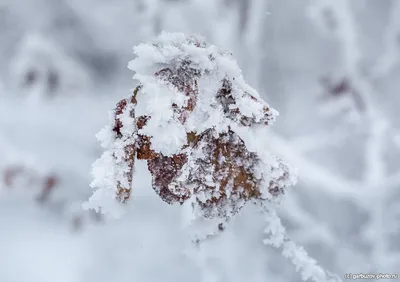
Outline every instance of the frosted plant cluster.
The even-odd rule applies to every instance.
[[[170,204],[179,203],[190,208],[183,211],[190,213],[192,222],[198,219],[216,223],[219,231],[223,231],[225,223],[249,201],[260,206],[269,224],[266,232],[273,236],[264,243],[283,248],[283,255],[291,259],[305,280],[311,278],[315,281],[329,281],[324,270],[308,257],[305,251],[286,238],[284,229],[274,211],[274,207],[288,186],[295,183],[295,174],[287,164],[266,151],[262,143],[256,141],[258,133],[273,123],[278,113],[262,100],[257,92],[246,83],[236,62],[231,54],[205,42],[202,37],[163,33],[157,40],[148,44],[142,44],[134,48],[136,58],[129,63],[129,68],[135,72],[133,78],[139,82],[131,97],[121,100],[111,114],[111,123],[99,133],[98,137],[106,151],[94,165],[92,187],[97,188],[94,194],[84,206],[118,217],[123,210],[122,206],[130,200],[135,180],[134,168],[136,160],[146,160],[152,179],[152,187],[162,200]],[[196,243],[215,235],[216,231],[197,234]]]
[[[122,100],[111,115],[111,124],[101,131],[99,138],[107,150],[94,166],[95,179],[91,186],[98,188],[87,205],[111,213],[115,212],[107,207],[111,204],[104,204],[103,198],[116,198],[121,202],[126,202],[130,198],[135,158],[148,160],[148,167],[153,177],[153,187],[163,200],[169,203],[183,203],[190,198],[194,212],[207,218],[219,217],[228,218],[237,213],[247,200],[264,201],[280,195],[294,180],[288,166],[279,159],[265,152],[261,144],[246,142],[249,136],[254,136],[259,129],[271,125],[278,113],[262,100],[257,92],[246,83],[236,62],[230,53],[208,44],[202,37],[163,33],[156,41],[149,44],[141,44],[133,49],[137,57],[129,63],[129,68],[135,72],[134,79],[140,82],[132,97]]]

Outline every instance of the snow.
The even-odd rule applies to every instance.
[[[240,1],[189,0],[185,1],[148,1],[48,0],[18,1],[2,0],[0,6],[0,281],[71,281],[75,282],[146,281],[242,282],[318,280],[340,280],[324,268],[340,274],[356,270],[365,273],[395,273],[399,268],[399,178],[398,87],[398,35],[399,4],[395,1],[291,1],[250,1],[247,11]],[[186,52],[218,77],[226,70],[230,78],[244,76],[245,80],[234,82],[232,92],[240,102],[241,112],[250,116],[252,109],[261,109],[261,105],[250,100],[245,92],[254,97],[258,95],[279,109],[280,115],[271,108],[267,126],[262,124],[246,127],[250,121],[262,123],[262,115],[256,114],[241,120],[235,115],[236,105],[220,106],[221,99],[212,98],[218,88],[215,77],[198,80],[199,88],[206,90],[192,114],[184,113],[177,116],[186,122],[183,130],[208,129],[216,120],[223,121],[215,127],[214,137],[230,128],[243,139],[250,152],[259,150],[260,167],[253,170],[256,179],[282,177],[280,166],[290,168],[291,174],[282,185],[287,186],[293,183],[297,174],[290,164],[299,168],[299,183],[282,197],[273,197],[264,184],[262,199],[280,203],[275,207],[279,220],[273,224],[277,243],[284,241],[279,248],[263,244],[263,239],[271,240],[271,232],[262,234],[271,221],[257,206],[247,204],[226,224],[224,232],[218,232],[219,218],[204,220],[193,196],[182,205],[167,205],[152,189],[152,177],[145,161],[136,161],[133,173],[132,194],[126,205],[115,201],[115,179],[125,182],[126,166],[110,155],[126,145],[126,140],[118,143],[112,133],[115,103],[124,97],[129,97],[139,81],[154,80],[150,75],[161,68],[175,65],[158,58],[165,55],[170,59]],[[161,30],[190,34],[196,31],[217,46],[231,49],[226,51],[208,44],[204,48],[217,57],[213,63],[203,59],[205,53],[189,46],[179,48],[185,40],[181,35],[164,34],[167,45],[150,46]],[[359,96],[355,99],[351,90],[338,97],[333,95],[321,105],[320,78],[347,79]],[[149,108],[136,106],[136,115],[158,110],[154,106],[152,91],[177,93],[175,88],[160,82],[154,89],[148,88],[149,97],[137,96],[140,106],[148,100]],[[183,139],[161,138],[153,144],[166,154],[175,153]],[[172,114],[169,110],[158,113],[163,128],[154,123],[150,130],[166,134]],[[53,175],[57,177],[57,184],[46,200],[39,201],[46,178]],[[125,125],[121,130],[124,136],[136,131],[126,110],[120,117]],[[190,156],[192,164],[205,156],[206,141]],[[17,168],[23,172],[5,186],[4,173]],[[132,59],[132,46],[143,43],[134,50],[135,82],[125,64]],[[188,100],[181,95],[172,95],[163,102],[185,105]],[[198,192],[198,200],[220,195],[220,187],[216,184],[215,192]],[[86,208],[98,206],[99,213],[82,209],[82,204],[92,195],[91,202]],[[184,169],[177,181],[183,183],[190,175],[190,169]],[[204,183],[214,183],[209,172],[204,175]],[[230,158],[220,156],[215,162],[221,165]],[[314,8],[312,18],[306,18],[307,7]],[[95,187],[103,186],[93,194],[90,182]],[[225,111],[231,111],[230,119],[226,119]],[[181,187],[169,187],[179,193]],[[231,197],[235,196],[229,189],[225,192]],[[100,158],[94,170],[91,165]],[[361,102],[365,111],[359,111]]]

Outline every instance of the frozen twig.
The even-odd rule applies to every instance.
[[[310,257],[302,247],[298,246],[286,236],[286,231],[274,209],[269,206],[262,206],[267,226],[264,232],[270,235],[269,238],[264,240],[264,244],[272,246],[276,248],[282,248],[282,252],[283,256],[289,259],[296,267],[296,271],[300,273],[303,281],[311,280],[317,282],[338,281],[342,281],[339,277],[325,270],[320,266],[318,265],[316,260]]]
[[[336,20],[336,24],[332,31],[336,36],[342,49],[344,69],[345,75],[349,80],[365,106],[363,115],[365,123],[369,125],[369,135],[366,142],[365,151],[364,193],[359,195],[361,201],[368,202],[373,198],[374,203],[369,209],[371,214],[371,218],[368,229],[372,235],[368,238],[371,242],[373,246],[372,252],[374,260],[378,263],[383,259],[388,250],[386,235],[386,227],[384,226],[385,210],[385,202],[389,194],[388,187],[382,188],[388,178],[384,157],[385,141],[388,136],[394,140],[398,134],[388,119],[383,112],[378,109],[377,104],[374,98],[374,91],[371,82],[360,72],[360,65],[362,57],[354,16],[350,5],[350,1],[344,0],[325,0],[318,3],[321,13],[327,9],[331,12]],[[387,63],[390,61],[397,61],[398,52],[395,47],[397,38],[396,24],[398,11],[400,5],[396,3],[392,12],[392,19],[385,38],[386,44],[386,52],[380,61],[381,64],[374,71],[376,75],[388,70],[392,65]],[[377,191],[378,185],[380,191]]]
[[[393,70],[394,67],[399,64],[400,60],[400,1],[392,1],[389,10],[389,19],[383,37],[383,47],[384,49],[382,53],[378,58],[377,62],[375,66],[372,70],[370,76],[374,80],[382,78]]]

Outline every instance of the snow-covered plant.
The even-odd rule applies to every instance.
[[[35,196],[38,201],[43,202],[47,200],[56,186],[58,181],[57,176],[53,174],[43,175],[33,169],[20,165],[14,165],[6,168],[2,171],[2,183],[5,189],[15,190],[16,189],[20,190],[29,187],[29,191],[27,191]]]
[[[134,78],[140,82],[132,96],[119,102],[112,116],[112,124],[103,129],[99,136],[107,150],[95,165],[94,169],[95,179],[92,185],[99,188],[91,199],[93,203],[101,193],[110,192],[118,201],[125,203],[130,197],[133,184],[132,176],[136,159],[147,160],[149,169],[153,178],[153,188],[166,203],[183,203],[190,199],[195,199],[192,203],[194,211],[207,218],[217,217],[228,218],[239,211],[247,200],[264,201],[281,194],[293,181],[289,168],[284,162],[264,152],[264,148],[249,148],[244,140],[258,128],[270,125],[278,113],[261,99],[258,93],[245,82],[240,70],[231,54],[205,42],[203,38],[178,34],[163,34],[155,43],[138,45],[135,49],[136,57],[128,66],[135,72]],[[105,175],[97,172],[104,169],[104,165],[109,165]]]
[[[92,211],[82,211],[81,204],[75,203],[69,203],[65,196],[56,195],[62,188],[60,176],[52,172],[36,169],[26,164],[9,164],[5,166],[0,166],[0,198],[4,196],[13,194],[27,198],[32,198],[37,204],[45,207],[49,212],[58,214],[62,216],[73,231],[79,231],[85,225],[99,222],[101,219],[101,215]]]
[[[21,41],[14,55],[10,69],[12,85],[16,90],[20,91],[29,97],[50,97],[58,94],[65,95],[84,90],[90,82],[90,77],[88,72],[81,63],[65,52],[65,48],[43,35],[34,33],[26,35]]]
[[[278,113],[259,97],[258,93],[246,83],[232,54],[207,43],[202,37],[163,33],[157,40],[148,44],[142,44],[134,48],[136,58],[129,63],[129,68],[135,72],[134,78],[139,82],[131,97],[121,100],[111,115],[111,123],[97,135],[106,151],[94,165],[93,172],[95,178],[91,186],[97,189],[84,207],[91,208],[118,216],[120,206],[132,198],[135,183],[134,172],[136,160],[145,160],[151,175],[153,188],[162,200],[170,204],[180,203],[189,208],[193,219],[217,221],[219,230],[223,230],[223,225],[249,201],[259,205],[273,225],[285,229],[270,214],[279,198],[295,180],[293,170],[284,162],[266,151],[265,147],[257,138],[258,133],[273,123]],[[297,252],[291,244],[283,244],[279,238],[285,235],[270,228],[266,231],[271,232],[276,247],[284,246],[284,251],[302,271],[305,278],[313,277],[315,281],[326,281],[325,273],[319,268],[311,270],[316,263],[305,263],[306,254]]]

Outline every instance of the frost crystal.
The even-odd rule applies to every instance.
[[[155,41],[148,44],[142,44],[133,48],[137,58],[130,62],[128,67],[135,72],[134,79],[140,82],[132,96],[119,102],[112,116],[112,124],[102,131],[99,136],[107,151],[94,166],[95,181],[91,184],[98,189],[86,206],[94,208],[106,208],[98,199],[104,195],[112,194],[119,202],[124,203],[130,198],[133,182],[132,175],[136,159],[146,160],[152,177],[152,185],[157,194],[168,204],[178,203],[182,204],[189,199],[196,216],[207,218],[219,218],[228,219],[239,211],[247,201],[267,201],[284,193],[286,187],[292,184],[294,180],[288,166],[280,160],[269,155],[262,146],[251,146],[251,150],[245,140],[261,127],[271,125],[278,113],[262,100],[257,92],[246,83],[236,62],[230,53],[208,44],[200,36],[188,36],[178,33],[170,34],[164,33]]]

